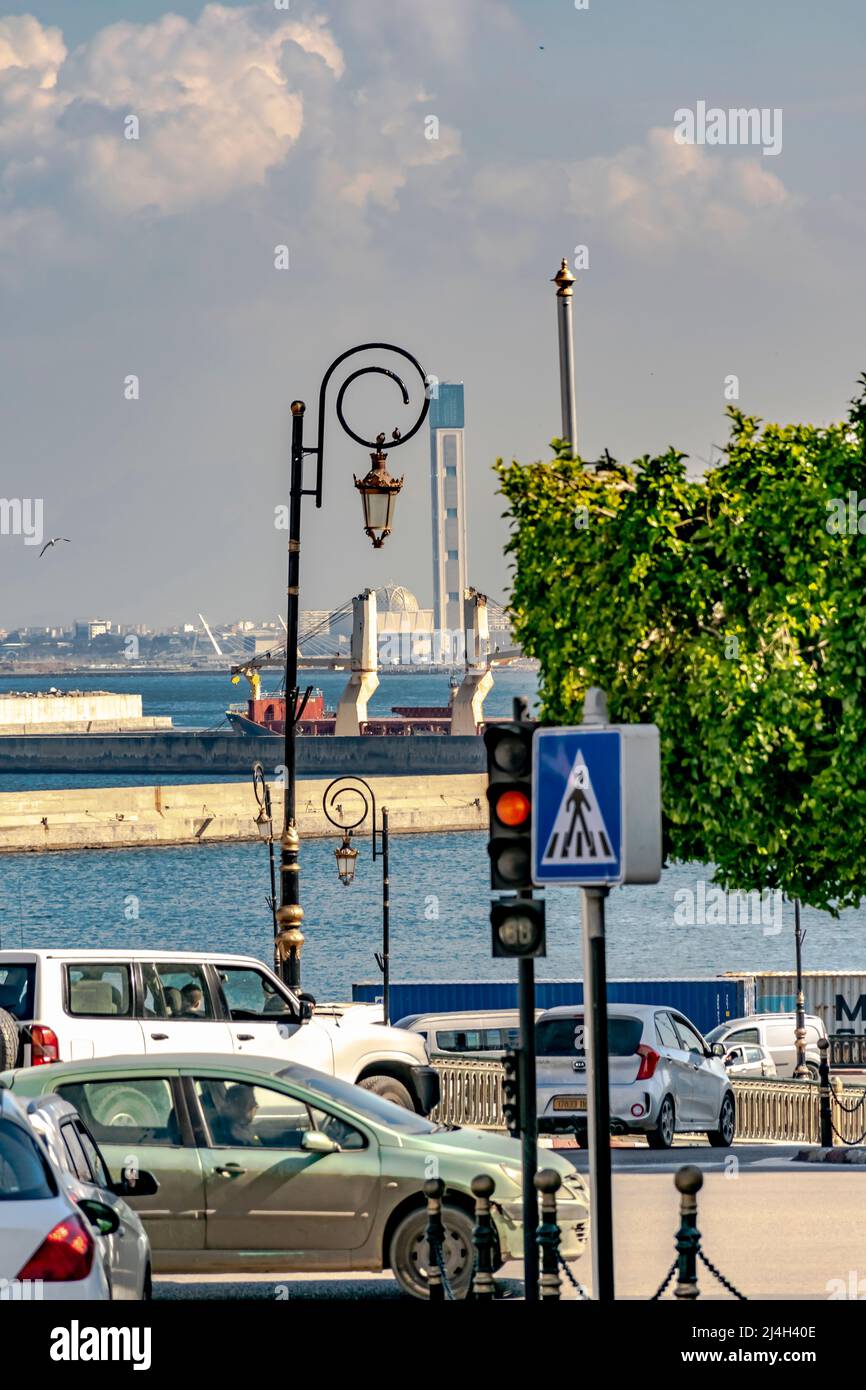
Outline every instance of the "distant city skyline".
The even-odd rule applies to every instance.
[[[772,421],[841,419],[865,361],[856,304],[865,298],[863,94],[859,3],[736,0],[684,10],[674,0],[593,2],[581,11],[565,0],[343,0],[207,4],[198,0],[23,0],[23,12],[0,18],[0,343],[3,455],[0,500],[42,502],[44,535],[70,538],[47,552],[0,525],[0,625],[56,621],[110,609],[117,622],[174,624],[213,612],[280,613],[286,592],[286,535],[274,518],[287,499],[291,399],[304,398],[312,443],[318,387],[327,365],[346,348],[371,339],[404,345],[438,380],[465,382],[469,583],[500,600],[508,593],[507,528],[492,466],[497,458],[543,459],[560,427],[554,288],[549,283],[564,255],[578,262],[574,313],[579,439],[590,460],[607,448],[625,462],[676,445],[700,473],[726,441],[728,403]],[[331,394],[326,419],[323,509],[304,499],[301,578],[303,606],[331,610],[351,594],[395,580],[432,607],[427,431],[398,451],[405,479],[392,536],[375,552],[364,534],[352,476],[369,468],[366,452],[340,431]],[[757,143],[677,142],[682,111],[779,111],[772,157]],[[407,414],[391,381],[364,377],[346,394],[346,416],[366,438],[401,427]]]

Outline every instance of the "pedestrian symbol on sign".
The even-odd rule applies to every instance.
[[[582,752],[578,749],[542,859],[542,867],[570,862],[617,863],[616,856],[612,851],[610,839]]]

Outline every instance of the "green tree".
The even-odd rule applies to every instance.
[[[507,549],[513,560],[512,620],[525,653],[540,659],[542,719],[553,724],[580,723],[583,695],[591,684],[606,689],[614,722],[654,721],[661,730],[665,849],[671,859],[713,862],[717,880],[728,889],[778,888],[808,904],[835,912],[866,897],[866,859],[859,844],[866,810],[866,376],[847,420],[827,427],[767,425],[730,407],[731,433],[722,461],[701,480],[687,477],[684,455],[675,450],[622,467],[607,456],[599,466],[586,466],[557,439],[550,462],[496,464],[513,529]]]

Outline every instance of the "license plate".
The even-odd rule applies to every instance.
[[[575,1111],[584,1112],[587,1108],[587,1098],[584,1096],[558,1096],[553,1098],[553,1111]]]

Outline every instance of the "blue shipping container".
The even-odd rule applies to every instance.
[[[681,1010],[704,1033],[730,1018],[738,1018],[753,1012],[754,1005],[746,980],[727,978],[690,978],[663,980],[608,980],[608,1001],[665,1005]],[[391,1017],[394,1022],[411,1014],[517,1008],[517,984],[501,981],[467,982],[397,982],[391,984]],[[536,1001],[539,1008],[583,1003],[583,986],[581,981],[536,981]],[[352,999],[357,1002],[382,1002],[382,982],[363,981],[352,985]]]

